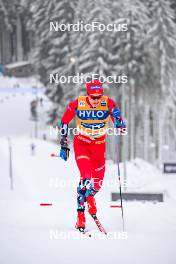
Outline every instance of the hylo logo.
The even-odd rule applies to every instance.
[[[79,110],[77,111],[77,115],[80,119],[87,120],[92,120],[90,119],[94,120],[97,119],[97,120],[101,119],[100,120],[106,119],[109,115],[109,111],[97,110]]]

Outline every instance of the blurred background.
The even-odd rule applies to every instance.
[[[42,260],[43,263],[55,262],[71,263],[72,259],[77,260],[77,251],[82,244],[73,240],[61,243],[56,239],[52,241],[49,235],[50,229],[68,231],[74,224],[76,212],[76,188],[73,184],[67,185],[70,179],[78,180],[79,176],[72,151],[68,162],[50,158],[50,153],[59,151],[57,135],[55,128],[68,103],[79,95],[85,94],[85,83],[50,83],[50,74],[65,76],[94,73],[100,76],[114,76],[127,75],[128,83],[104,83],[105,93],[114,99],[119,106],[128,128],[128,135],[120,138],[120,166],[124,193],[148,194],[141,199],[145,204],[125,202],[126,224],[129,235],[129,241],[111,241],[108,248],[103,240],[93,242],[85,241],[97,261],[115,263],[117,246],[121,249],[118,258],[121,263],[131,263],[134,256],[136,263],[164,263],[166,257],[169,264],[175,264],[174,246],[176,231],[174,206],[176,201],[175,185],[176,165],[176,0],[23,0],[0,0],[0,164],[0,198],[1,230],[3,235],[0,239],[3,254],[0,255],[0,263],[36,263]],[[108,136],[107,141],[107,167],[106,178],[107,184],[97,198],[102,210],[100,214],[108,231],[121,230],[121,214],[119,210],[113,211],[109,208],[112,192],[118,193],[116,157],[116,137]],[[74,24],[80,21],[85,23],[99,22],[105,24],[127,24],[128,31],[50,31],[50,22],[57,22],[61,24]],[[42,201],[52,203],[56,206],[43,208],[39,206]],[[93,246],[102,251],[102,258],[93,251]],[[36,249],[44,250],[42,257]],[[108,185],[110,179],[114,180],[115,184]],[[147,197],[153,202],[146,204]],[[31,251],[30,258],[28,254],[28,245]],[[90,219],[89,224],[93,229],[93,224]],[[69,249],[71,254],[63,254]],[[74,121],[69,125],[74,128]],[[60,256],[58,247],[63,252]],[[134,196],[135,201],[140,197]],[[61,182],[66,181],[66,186]]]
[[[121,108],[124,117],[128,125],[128,136],[124,140],[124,161],[139,157],[161,167],[163,161],[175,160],[176,156],[176,119],[175,115],[176,81],[176,6],[175,0],[149,0],[145,1],[139,0],[128,1],[114,0],[81,1],[75,0],[70,1],[44,0],[31,1],[25,0],[17,1],[0,0],[0,72],[4,75],[22,77],[36,76],[45,88],[45,93],[52,104],[48,114],[48,122],[56,125],[58,118],[62,115],[66,105],[79,94],[84,93],[85,84],[49,84],[49,75],[56,72],[60,75],[75,75],[79,73],[95,73],[105,76],[118,76],[123,74],[128,76],[128,84],[105,84],[107,94],[115,99]],[[97,31],[91,32],[59,31],[49,30],[51,20],[60,24],[73,24],[79,21],[86,23],[96,21],[106,24],[112,23],[128,25],[128,31],[120,32]],[[109,154],[110,158],[115,158],[110,154],[112,150],[110,145]]]

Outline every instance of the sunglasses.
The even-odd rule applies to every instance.
[[[93,96],[89,95],[92,100],[100,99],[102,96],[103,95],[97,96]]]

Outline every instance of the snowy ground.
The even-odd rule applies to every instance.
[[[164,203],[156,203],[124,202],[125,229],[127,233],[122,233],[121,210],[110,208],[110,192],[118,190],[117,167],[108,160],[105,181],[105,185],[97,196],[98,214],[104,226],[109,233],[108,237],[99,234],[92,220],[87,213],[87,228],[92,231],[93,238],[82,238],[74,229],[76,214],[76,186],[79,176],[72,153],[67,163],[57,158],[51,158],[50,154],[57,151],[57,146],[50,142],[31,138],[28,103],[33,95],[28,94],[24,96],[18,94],[0,105],[0,115],[3,125],[0,129],[0,246],[0,264],[8,264],[67,263],[79,262],[90,263],[133,263],[137,264],[144,263],[176,264],[175,246],[176,240],[176,212],[175,208],[176,198],[176,175],[161,175],[159,171],[145,162],[138,159],[127,164],[128,180],[128,187],[130,191],[162,191],[164,195]],[[7,135],[11,138],[13,159],[13,178],[14,190],[10,189],[8,144]],[[30,147],[33,141],[36,145],[36,153],[32,157]],[[51,207],[40,207],[41,202],[52,203]],[[121,171],[123,176],[123,168],[121,164]]]

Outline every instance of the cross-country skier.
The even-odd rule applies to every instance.
[[[113,122],[116,118],[116,127],[123,128],[124,124],[120,114],[120,111],[115,102],[109,97],[104,95],[104,90],[100,81],[95,80],[86,84],[87,94],[86,96],[80,96],[75,100],[70,103],[61,119],[60,132],[61,130],[61,138],[60,142],[61,146],[60,156],[65,160],[67,160],[69,156],[69,150],[67,139],[68,129],[68,125],[71,120],[76,117],[77,128],[79,132],[78,134],[74,136],[73,142],[76,162],[80,172],[80,181],[77,190],[77,213],[78,211],[76,226],[77,229],[85,229],[85,203],[87,201],[88,211],[91,215],[95,215],[97,211],[95,199],[95,194],[101,189],[105,171],[105,142],[106,138],[105,136],[110,116]]]

